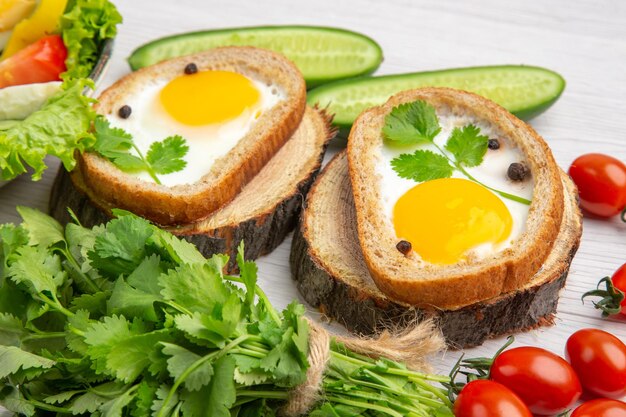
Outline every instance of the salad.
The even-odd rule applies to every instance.
[[[114,5],[107,0],[5,0],[0,3],[0,100],[0,180],[10,180],[32,168],[32,179],[39,180],[46,167],[44,159],[49,154],[59,158],[68,170],[75,166],[74,154],[76,150],[82,151],[94,142],[88,130],[95,115],[90,105],[92,100],[83,94],[86,87],[93,87],[93,81],[87,78],[95,65],[106,41],[116,36],[116,26],[123,20]]]

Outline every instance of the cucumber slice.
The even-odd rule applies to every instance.
[[[307,26],[266,26],[213,30],[187,33],[161,38],[145,44],[134,51],[128,59],[130,66],[134,70],[171,58],[190,54],[220,46],[254,46],[273,50],[283,54],[295,63],[301,71],[309,87],[345,78],[369,74],[376,70],[382,61],[382,49],[374,40],[362,34],[338,28]]]
[[[334,113],[334,123],[343,129],[350,127],[358,115],[367,108],[382,104],[391,96],[400,91],[422,87],[447,87],[470,91],[490,99],[501,105],[519,117],[527,120],[543,112],[558,99],[565,87],[565,80],[555,72],[539,67],[506,65],[464,68],[373,77],[365,77],[337,82],[313,89],[307,95],[308,104],[317,104],[323,108],[328,106],[330,113]]]

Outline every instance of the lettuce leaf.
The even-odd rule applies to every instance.
[[[33,113],[21,122],[11,125],[6,130],[0,130],[0,179],[9,180],[26,171],[26,166],[33,168],[32,180],[40,180],[43,172],[47,167],[44,161],[45,155],[53,155],[59,158],[67,170],[73,169],[76,163],[74,156],[75,150],[82,151],[92,146],[95,141],[93,135],[89,132],[91,123],[95,116],[95,112],[91,106],[93,100],[81,94],[85,87],[92,85],[91,81],[84,79],[65,82],[62,91],[53,96],[41,109]]]
[[[84,78],[89,75],[97,60],[103,43],[107,38],[113,38],[116,34],[116,25],[122,22],[122,17],[113,4],[107,0],[69,0],[67,11],[61,18],[61,28],[63,40],[68,50],[68,56],[66,60],[67,71],[63,75],[63,79]]]

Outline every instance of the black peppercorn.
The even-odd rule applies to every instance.
[[[132,111],[131,107],[127,105],[123,105],[123,106],[119,108],[118,113],[119,117],[123,118],[121,119],[126,119],[131,115]]]
[[[186,65],[184,69],[184,73],[188,75],[194,74],[198,72],[198,69],[195,63],[190,63]]]
[[[500,148],[500,144],[498,140],[499,139],[489,139],[488,144],[488,148],[492,150],[496,150]]]
[[[401,240],[396,244],[396,249],[403,254],[406,255],[411,251],[412,247],[411,243],[405,240]]]
[[[527,166],[523,163],[516,162],[509,165],[507,173],[509,178],[514,181],[522,181],[526,179],[530,172]]]

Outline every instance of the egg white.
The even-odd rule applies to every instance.
[[[284,91],[277,86],[250,79],[260,94],[258,102],[244,111],[241,115],[225,122],[198,126],[191,126],[180,123],[166,112],[158,95],[171,79],[162,78],[148,81],[142,87],[140,93],[127,98],[118,107],[125,105],[131,106],[132,113],[128,119],[122,119],[116,112],[106,117],[112,126],[121,128],[132,135],[135,143],[144,155],[149,149],[151,144],[164,139],[169,136],[180,135],[186,140],[189,150],[184,158],[187,164],[183,170],[169,174],[159,175],[159,180],[166,186],[171,186],[195,183],[208,173],[215,161],[229,152],[252,128],[260,116],[286,97]],[[133,174],[144,181],[154,182],[147,172]]]
[[[533,195],[534,183],[532,176],[522,182],[514,182],[508,178],[507,171],[510,164],[514,162],[521,162],[526,160],[522,152],[509,141],[495,134],[493,128],[470,117],[438,113],[441,130],[434,140],[437,146],[443,149],[455,127],[461,128],[469,124],[479,127],[482,135],[499,139],[501,149],[495,150],[488,149],[483,161],[479,166],[471,168],[465,168],[467,172],[479,181],[493,188],[531,200]],[[391,161],[401,154],[414,152],[418,150],[429,150],[439,154],[439,150],[432,144],[422,144],[418,145],[397,147],[385,145],[379,148],[379,152],[376,156],[376,171],[379,177],[378,188],[384,218],[391,233],[395,236],[395,230],[393,222],[393,209],[399,198],[419,183],[413,180],[401,178],[392,168]],[[482,244],[471,249],[467,253],[468,257],[479,260],[510,247],[515,240],[525,231],[529,208],[527,205],[504,198],[494,193],[506,206],[510,212],[513,220],[511,233],[506,240],[498,244],[488,243]],[[461,172],[455,170],[452,177],[467,179]],[[446,154],[452,158],[451,153]]]

